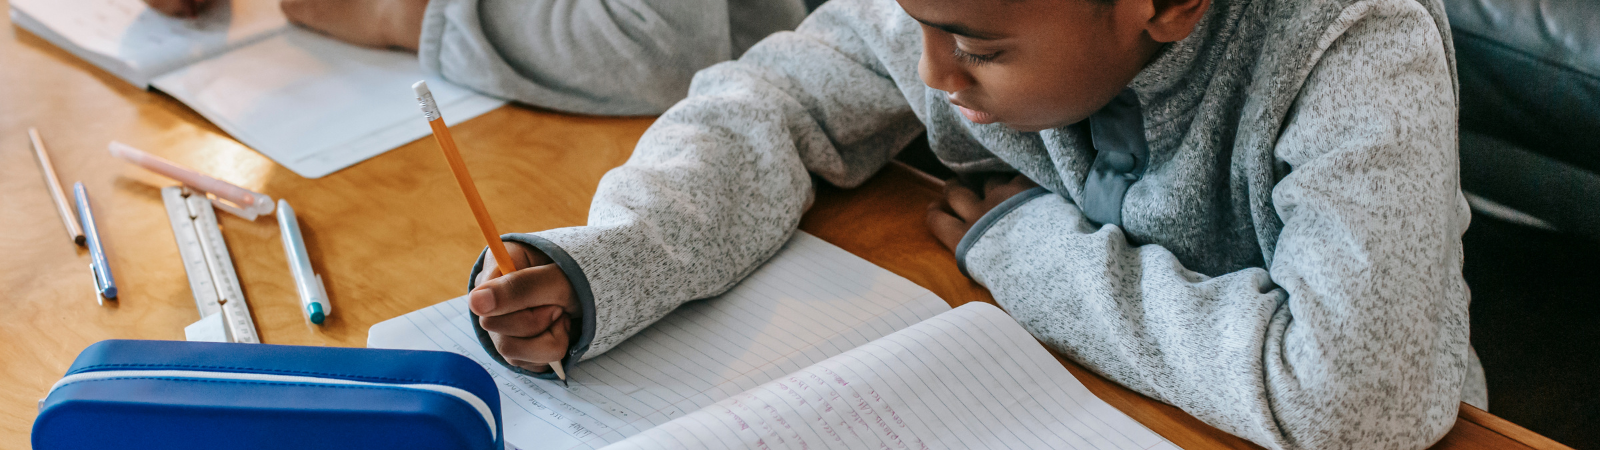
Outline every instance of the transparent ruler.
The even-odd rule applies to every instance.
[[[255,343],[260,342],[228,251],[219,228],[211,202],[204,194],[179,186],[161,188],[162,196],[201,320],[185,328],[186,339],[192,341]]]

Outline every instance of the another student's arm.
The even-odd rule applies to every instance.
[[[430,0],[283,0],[280,5],[286,18],[292,23],[349,43],[369,47],[403,49],[415,52],[418,48],[424,12]]]
[[[772,0],[740,3],[740,11],[730,11],[730,0],[284,0],[283,8],[290,21],[347,42],[373,47],[416,50],[424,68],[449,80],[487,94],[542,107],[577,113],[611,115],[657,115],[685,96],[692,75],[703,67],[732,58],[752,42],[775,31],[792,29],[806,14],[801,0]]]
[[[997,219],[987,229],[975,228],[962,263],[974,279],[990,288],[999,303],[1047,345],[1128,387],[1181,408],[1208,423],[1271,448],[1422,448],[1440,439],[1453,425],[1469,364],[1468,296],[1461,272],[1461,237],[1470,219],[1458,186],[1455,97],[1443,40],[1428,13],[1416,3],[1402,0],[1372,0],[1346,9],[1348,30],[1327,35],[1325,52],[1302,89],[1278,143],[1278,156],[1293,169],[1273,188],[1273,203],[1283,227],[1267,267],[1208,277],[1186,269],[1166,250],[1155,245],[1132,246],[1116,226],[1093,226],[1070,200],[1050,194],[1033,197],[1008,210],[996,208]]]
[[[697,74],[688,98],[670,109],[644,134],[628,162],[602,177],[584,226],[505,236],[505,240],[532,246],[548,256],[570,282],[582,316],[566,359],[577,361],[603,353],[688,301],[714,296],[729,289],[778,250],[792,234],[812,200],[814,179],[850,188],[863,182],[923,130],[920,121],[876,55],[906,55],[888,46],[918,47],[918,29],[908,20],[894,19],[893,2],[843,2],[825,5],[794,33],[778,33],[750,49],[740,60],[716,65]]]
[[[431,0],[422,23],[419,54],[423,67],[453,82],[492,95],[537,106],[571,112],[608,115],[658,115],[686,96],[694,72],[737,55],[730,39],[729,0]],[[763,18],[772,22],[770,31],[793,29],[805,11],[796,0],[791,12]]]

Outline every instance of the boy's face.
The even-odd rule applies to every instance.
[[[1125,87],[1161,46],[1146,30],[1154,10],[1151,0],[1117,0],[1111,4],[1094,0],[898,0],[905,11],[922,24],[924,47],[918,71],[927,86],[946,92],[949,99],[966,118],[976,123],[999,123],[1020,131],[1039,131],[1079,122],[1105,105]]]

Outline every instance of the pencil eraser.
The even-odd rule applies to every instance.
[[[412,87],[416,95],[419,106],[424,114],[426,119],[431,122],[440,118],[441,116],[435,101],[425,81],[417,81]]]

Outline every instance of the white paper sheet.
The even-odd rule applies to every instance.
[[[147,87],[150,79],[182,66],[270,36],[287,28],[287,22],[280,9],[278,0],[216,0],[196,18],[190,19],[168,17],[148,8],[141,0],[11,0],[13,22],[24,28],[142,88]]]
[[[235,138],[305,178],[318,178],[431,134],[431,130],[418,108],[411,84],[426,79],[448,124],[464,121],[503,105],[504,101],[484,96],[424,74],[414,54],[358,47],[299,29],[291,30],[174,71],[156,79],[152,84],[188,105]]]
[[[353,46],[289,25],[276,0],[216,0],[196,18],[171,18],[150,9],[140,0],[11,0],[12,19],[18,25],[141,88],[155,86],[183,102],[241,142],[306,178],[318,178],[431,134],[416,105],[411,83],[426,79],[448,123],[464,121],[503,105],[504,101],[476,94],[424,73],[413,54]]]
[[[961,307],[644,432],[606,449],[646,449],[667,448],[908,449],[949,448],[1145,450],[1178,448],[1092,394],[1007,314],[990,304],[972,303]]]
[[[369,332],[368,347],[451,351],[471,357],[487,369],[500,385],[507,444],[523,448],[592,448],[614,442],[899,330],[950,309],[943,300],[913,283],[805,233],[798,231],[787,247],[732,290],[716,298],[689,303],[607,353],[569,368],[570,390],[555,382],[516,375],[497,364],[484,352],[472,330],[464,298],[458,298],[375,325]]]

